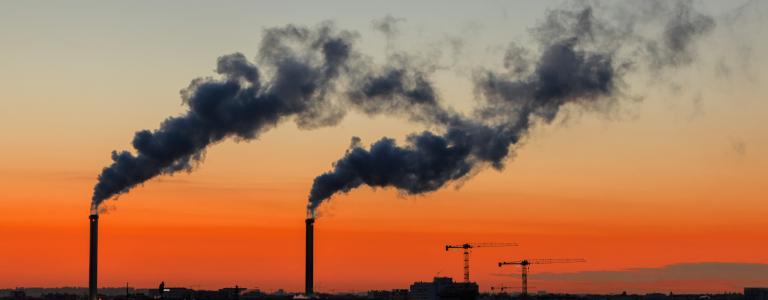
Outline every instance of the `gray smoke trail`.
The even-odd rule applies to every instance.
[[[497,120],[502,115],[508,119],[498,125],[488,125],[456,116],[448,123],[445,134],[438,135],[428,131],[408,136],[405,147],[398,147],[392,139],[386,138],[374,143],[368,151],[355,142],[345,156],[334,164],[334,170],[316,178],[311,191],[309,209],[314,210],[322,201],[339,192],[346,192],[363,184],[382,187],[393,186],[409,194],[415,194],[437,190],[449,182],[465,176],[474,168],[484,163],[488,163],[497,168],[502,168],[511,146],[518,142],[531,126],[531,118],[538,117],[550,122],[555,117],[560,107],[566,103],[582,101],[589,102],[614,95],[619,79],[620,68],[614,64],[610,56],[587,53],[574,49],[576,42],[571,39],[553,45],[542,54],[534,74],[521,80],[515,80],[493,73],[488,73],[477,81],[478,88],[488,101],[488,107],[482,113]]]
[[[315,178],[309,197],[308,210],[312,215],[319,205],[337,193],[345,193],[362,185],[377,187],[393,187],[406,194],[417,194],[434,191],[487,165],[501,170],[510,152],[536,122],[552,122],[564,106],[594,107],[604,102],[615,103],[622,95],[625,74],[637,69],[638,64],[646,65],[648,70],[661,70],[691,63],[695,55],[695,40],[711,30],[714,25],[713,19],[693,11],[690,1],[670,2],[645,2],[646,7],[630,14],[624,11],[614,20],[599,19],[591,6],[549,11],[543,23],[530,31],[540,45],[540,53],[535,61],[528,60],[530,52],[517,46],[511,47],[503,59],[508,72],[483,71],[476,77],[475,86],[483,102],[472,118],[442,111],[443,134],[426,131],[410,135],[406,139],[405,145],[399,147],[391,138],[383,138],[365,149],[358,138],[353,138],[352,145],[342,158],[335,162],[332,170]],[[635,31],[641,22],[664,24],[659,34],[649,38],[640,31]]]
[[[189,108],[184,114],[166,119],[157,130],[143,130],[136,132],[132,144],[136,152],[123,151],[112,153],[112,164],[103,169],[94,188],[91,210],[96,213],[102,202],[123,193],[159,175],[192,170],[202,159],[207,147],[229,137],[241,140],[251,140],[282,122],[292,118],[300,128],[308,129],[337,124],[343,117],[348,106],[371,114],[378,113],[402,114],[406,111],[413,115],[431,106],[437,106],[437,98],[425,71],[415,69],[405,61],[381,67],[373,67],[352,47],[357,34],[346,31],[337,31],[328,23],[313,29],[293,25],[265,30],[258,56],[259,68],[239,52],[218,58],[216,71],[222,78],[197,78],[181,92],[184,104]],[[407,106],[412,106],[414,110],[403,110]]]

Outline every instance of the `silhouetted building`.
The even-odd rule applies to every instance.
[[[153,298],[172,299],[176,300],[183,299],[193,299],[194,290],[185,288],[163,287],[162,291],[158,289],[150,289],[150,296]]]
[[[251,299],[262,299],[267,297],[268,295],[260,290],[258,289],[247,290],[249,291],[240,294],[240,299],[248,300]]]
[[[49,300],[79,300],[80,296],[72,294],[56,293],[50,293],[42,296],[42,299]]]
[[[750,288],[744,288],[744,300],[768,300],[768,288],[759,288],[754,287]]]
[[[11,293],[11,299],[19,300],[26,299],[26,292],[22,290],[16,290]]]
[[[435,277],[432,282],[416,282],[412,284],[408,295],[408,299],[413,300],[476,300],[479,294],[479,289],[477,284],[473,282],[468,282],[456,283],[451,278],[445,277]]]
[[[408,298],[409,291],[405,289],[395,289],[393,290],[372,290],[367,293],[367,298],[377,300],[407,300]]]
[[[241,292],[245,290],[244,289],[237,286],[233,288],[223,288],[218,290],[219,297],[222,299],[233,300],[239,300]]]

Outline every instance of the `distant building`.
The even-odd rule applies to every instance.
[[[194,292],[192,289],[176,287],[167,288],[169,287],[163,287],[162,293],[157,289],[150,289],[150,297],[157,299],[175,299],[173,300],[182,299],[192,299]]]
[[[237,286],[233,288],[223,288],[218,290],[218,293],[221,298],[229,300],[238,300],[240,299],[240,295],[245,289],[241,288]]]
[[[12,292],[11,297],[13,299],[21,300],[22,299],[26,299],[27,297],[26,292],[22,290],[16,290]]]
[[[768,288],[759,288],[754,287],[750,288],[744,288],[744,300],[768,300]]]
[[[251,289],[246,292],[241,293],[240,295],[240,299],[250,300],[255,299],[260,299],[264,298],[268,295],[258,289]]]
[[[408,298],[409,291],[405,289],[395,289],[393,290],[372,290],[367,293],[367,298],[377,300],[407,300]]]
[[[457,283],[453,281],[453,279],[446,277],[435,277],[432,282],[416,282],[411,285],[408,297],[409,300],[472,300],[477,299],[479,293],[479,289],[477,284],[473,282],[465,283]]]
[[[409,298],[409,290],[405,289],[394,289],[393,291],[392,289],[390,300],[408,300]]]

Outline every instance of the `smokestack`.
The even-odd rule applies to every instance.
[[[90,242],[89,265],[89,300],[98,300],[97,287],[97,274],[98,234],[98,220],[99,216],[96,214],[92,214],[89,216],[90,222]]]
[[[315,219],[312,217],[308,217],[305,222],[306,222],[306,253],[305,286],[305,294],[309,296],[313,294],[313,230],[313,226]]]

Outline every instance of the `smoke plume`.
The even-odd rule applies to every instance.
[[[119,195],[159,175],[192,170],[203,158],[207,147],[228,138],[239,140],[251,140],[288,119],[292,119],[300,128],[309,129],[337,124],[344,116],[347,108],[356,108],[367,113],[403,114],[407,111],[424,111],[425,107],[437,105],[437,98],[425,72],[414,68],[405,59],[383,66],[372,66],[367,59],[354,50],[355,33],[335,30],[331,24],[322,24],[315,29],[291,25],[265,30],[257,60],[260,64],[251,63],[241,52],[220,57],[217,62],[216,71],[221,78],[196,78],[180,93],[187,110],[183,115],[167,118],[156,130],[142,130],[135,133],[132,144],[136,152],[122,151],[112,153],[112,164],[103,169],[94,188],[91,210],[96,212],[103,201]],[[412,105],[414,110],[405,110]]]
[[[550,10],[542,23],[530,31],[540,46],[536,52],[514,45],[510,47],[502,61],[505,71],[480,70],[475,77],[475,88],[479,97],[479,106],[471,116],[462,116],[442,109],[437,123],[442,129],[438,132],[426,131],[409,135],[400,147],[392,138],[384,138],[365,148],[358,138],[353,138],[353,143],[344,156],[333,164],[333,169],[315,178],[309,197],[308,210],[312,213],[322,203],[338,193],[345,193],[362,185],[374,187],[393,187],[406,194],[419,194],[437,190],[454,181],[463,178],[486,166],[501,170],[510,154],[535,124],[552,122],[564,107],[593,108],[612,105],[624,96],[625,75],[638,69],[637,65],[645,65],[647,70],[661,70],[690,64],[695,56],[695,41],[714,27],[713,19],[694,11],[689,1],[674,2],[652,2],[641,4],[648,6],[636,11],[623,9],[619,18],[599,18],[596,12],[598,8],[584,6],[573,9]],[[644,28],[651,23],[664,25],[655,31]]]
[[[301,130],[337,125],[350,109],[370,115],[386,114],[425,124],[436,130],[410,134],[402,146],[390,138],[383,138],[367,147],[356,137],[343,157],[334,163],[332,170],[317,177],[310,191],[308,209],[311,215],[320,204],[334,196],[364,185],[375,187],[393,187],[407,194],[419,194],[437,190],[455,181],[464,179],[487,166],[501,171],[513,151],[536,124],[553,122],[564,108],[593,108],[611,106],[626,95],[625,75],[642,70],[656,72],[688,65],[695,61],[697,41],[715,26],[714,19],[695,11],[691,1],[633,1],[615,5],[579,4],[572,8],[549,10],[541,23],[529,31],[537,45],[530,48],[512,44],[501,60],[499,69],[477,69],[473,77],[478,106],[472,113],[462,114],[442,105],[439,92],[429,79],[436,68],[406,54],[388,51],[386,62],[379,65],[356,50],[357,33],[337,29],[328,22],[312,28],[292,25],[265,30],[256,59],[252,61],[240,52],[219,57],[215,69],[218,76],[194,79],[180,94],[187,110],[180,115],[166,118],[157,129],[137,131],[132,141],[133,151],[112,151],[112,163],[103,169],[94,188],[91,210],[97,212],[101,203],[116,197],[157,176],[192,171],[202,160],[208,147],[229,138],[241,141],[257,139],[264,132],[287,121],[294,121]],[[388,17],[372,25],[390,39],[396,32],[397,18]]]

